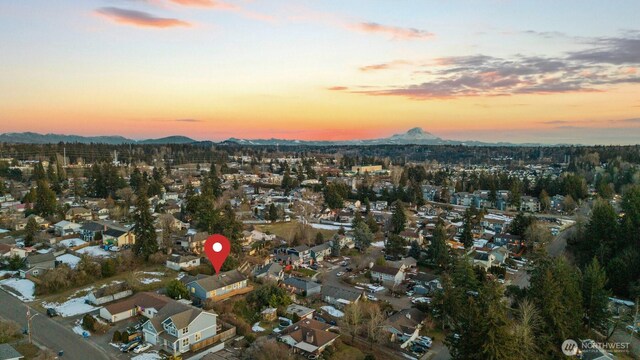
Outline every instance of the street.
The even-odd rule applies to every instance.
[[[61,350],[65,351],[62,359],[72,359],[83,360],[90,359],[95,360],[110,359],[103,349],[96,346],[88,340],[84,339],[63,325],[32,308],[30,311],[33,317],[31,321],[32,336],[35,343],[40,344],[50,349],[56,353]],[[0,317],[6,319],[15,321],[23,328],[27,328],[26,309],[26,303],[24,303],[2,290],[0,290]]]

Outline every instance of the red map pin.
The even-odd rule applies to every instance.
[[[230,243],[228,239],[224,236],[219,234],[215,234],[206,239],[204,245],[204,249],[205,253],[215,269],[217,274],[219,273],[222,266],[228,256],[230,252]]]

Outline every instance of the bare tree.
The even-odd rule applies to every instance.
[[[370,348],[373,348],[373,344],[384,340],[384,336],[385,332],[383,326],[385,318],[380,308],[377,304],[369,304],[366,308],[366,315],[367,319],[365,323],[366,334],[370,344]]]
[[[263,337],[253,343],[250,348],[246,352],[244,358],[254,360],[269,360],[273,359],[284,360],[293,360],[294,358],[287,346],[283,344],[279,343],[276,340]]]
[[[347,334],[351,335],[352,342],[353,342],[363,326],[364,314],[363,307],[362,303],[353,303],[345,307],[344,315],[340,324],[342,330]]]

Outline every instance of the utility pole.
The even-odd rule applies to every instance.
[[[66,147],[64,147],[63,150],[63,167],[66,167]]]

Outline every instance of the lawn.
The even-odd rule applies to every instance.
[[[31,304],[42,311],[46,311],[42,305],[43,302],[50,303],[62,303],[72,298],[78,298],[86,295],[92,290],[115,283],[116,281],[120,282],[125,281],[131,286],[134,292],[147,291],[152,291],[164,287],[170,281],[176,277],[178,273],[161,265],[152,265],[141,268],[136,271],[124,272],[108,278],[99,279],[93,283],[77,288],[72,288],[60,293],[39,297]],[[156,278],[160,281],[151,282],[146,284],[141,281],[142,279]],[[165,273],[162,276],[158,275],[145,274],[142,272],[151,273]]]
[[[337,230],[333,230],[315,229],[308,225],[305,226],[295,220],[290,222],[286,222],[263,225],[256,225],[255,228],[260,231],[271,233],[283,238],[288,241],[292,241],[296,233],[300,232],[302,225],[304,228],[311,240],[315,240],[317,233],[322,233],[325,240],[331,239],[337,232]]]
[[[299,268],[295,270],[292,272],[297,272],[302,274],[307,277],[312,278],[317,272],[311,269],[305,268]]]
[[[364,359],[365,355],[362,351],[355,347],[346,344],[342,342],[336,342],[336,349],[329,358],[329,360],[342,360],[347,359],[360,360]]]

